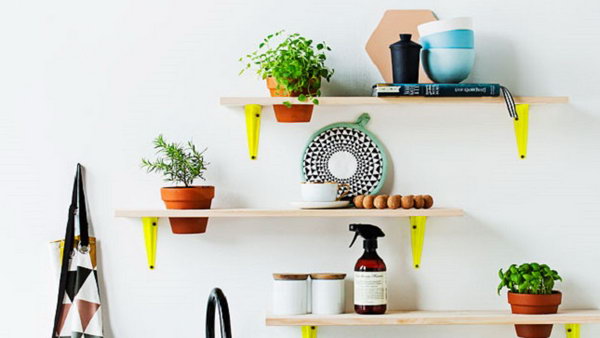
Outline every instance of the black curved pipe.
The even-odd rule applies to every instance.
[[[219,313],[221,333],[221,338],[232,338],[231,330],[230,315],[227,300],[221,289],[217,288],[214,288],[208,298],[206,320],[206,338],[215,338],[215,311],[218,304],[219,309]]]

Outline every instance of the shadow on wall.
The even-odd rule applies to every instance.
[[[375,82],[372,83],[366,81],[357,85],[355,79],[349,79],[348,81],[334,77],[331,83],[323,82],[323,90],[324,96],[371,96],[371,87]],[[382,80],[377,80],[376,82],[384,82]]]
[[[387,154],[387,160],[388,164],[387,171],[387,175],[383,186],[379,194],[386,194],[391,195],[396,193],[392,189],[394,186],[395,171],[394,168],[394,161],[392,156],[386,145],[386,143],[382,140],[381,142],[383,147],[383,151]]]
[[[515,75],[520,74],[516,55],[518,52],[514,46],[512,41],[505,36],[499,35],[495,35],[479,34],[475,45],[476,53],[476,58],[475,65],[471,74],[465,82],[482,83],[499,83],[507,87],[514,93],[519,93],[520,88],[519,79],[521,77]]]

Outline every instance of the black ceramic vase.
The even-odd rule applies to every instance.
[[[419,69],[420,51],[422,46],[415,42],[411,41],[412,34],[400,34],[400,41],[397,42],[390,45],[392,60],[393,82],[396,83],[412,83],[410,84],[418,83],[419,73]]]

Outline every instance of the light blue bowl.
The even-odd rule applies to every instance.
[[[474,48],[474,34],[473,30],[463,29],[465,30],[453,30],[441,32],[421,37],[420,39],[420,43],[423,47],[423,49],[442,48]]]
[[[421,51],[421,59],[423,67],[430,79],[437,83],[460,83],[468,77],[473,67],[475,58],[475,49],[446,48],[436,48]]]

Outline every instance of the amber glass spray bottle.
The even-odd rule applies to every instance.
[[[350,245],[351,248],[359,235],[364,238],[363,244],[364,252],[355,265],[354,274],[354,308],[356,313],[361,314],[385,314],[387,307],[387,294],[386,271],[386,266],[384,262],[378,255],[376,251],[378,245],[377,238],[386,236],[379,227],[368,224],[351,224],[348,229],[356,233]]]

